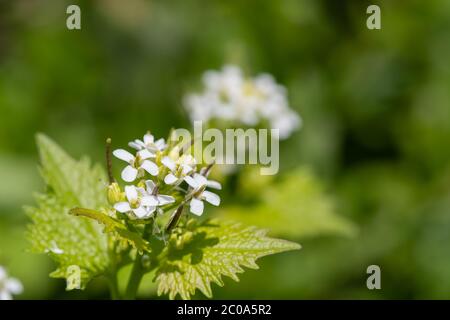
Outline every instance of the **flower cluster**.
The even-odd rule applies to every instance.
[[[189,113],[192,121],[209,121],[213,119],[218,119],[248,126],[255,126],[267,122],[272,129],[279,129],[280,138],[284,139],[290,136],[292,132],[300,126],[301,122],[300,118],[289,106],[285,87],[278,85],[270,74],[262,74],[252,78],[246,78],[238,67],[234,66],[225,66],[222,71],[208,71],[203,75],[204,91],[200,94],[191,94],[186,97],[185,102],[185,106]]]
[[[21,282],[15,278],[9,277],[6,271],[3,267],[0,266],[0,300],[10,300],[12,299],[12,295],[16,295],[22,293],[23,289]]]
[[[122,179],[129,184],[125,186],[124,193],[116,182],[112,183],[108,189],[108,198],[118,213],[127,215],[133,219],[145,219],[153,217],[155,214],[162,213],[171,208],[189,205],[190,212],[198,216],[202,215],[204,210],[204,201],[216,206],[220,205],[220,197],[206,188],[222,189],[220,183],[207,179],[210,167],[200,168],[195,159],[183,146],[166,143],[164,139],[155,140],[152,134],[146,133],[142,140],[137,139],[129,143],[129,147],[136,149],[134,154],[122,149],[113,150],[113,155],[127,164],[121,173]]]

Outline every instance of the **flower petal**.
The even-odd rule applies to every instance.
[[[157,198],[160,206],[162,206],[171,203],[175,202],[175,200],[172,196],[164,195],[158,195]]]
[[[136,189],[138,193],[138,195],[140,195],[144,196],[148,194],[148,192],[146,191],[147,190],[141,187],[136,187]]]
[[[203,202],[202,201],[195,198],[193,198],[190,203],[190,212],[198,216],[200,216],[203,214],[204,206]]]
[[[193,168],[191,166],[184,164],[182,166],[182,173],[183,175],[187,175],[193,171]]]
[[[221,184],[219,182],[212,180],[208,180],[207,182],[207,186],[214,189],[221,190],[222,188]]]
[[[164,150],[166,148],[165,139],[163,138],[159,138],[161,139],[158,139],[155,143],[156,148],[160,151]]]
[[[128,202],[130,202],[138,200],[138,194],[137,190],[135,186],[125,186],[125,190],[126,196],[128,200]]]
[[[164,178],[164,182],[169,185],[170,185],[176,182],[178,179],[174,174],[170,173]]]
[[[171,170],[171,171],[175,171],[176,169],[176,165],[175,163],[172,159],[167,156],[164,156],[161,161],[163,164],[165,166]]]
[[[132,210],[134,214],[135,214],[137,218],[144,218],[148,216],[149,214],[145,208],[141,206],[141,207]]]
[[[208,180],[207,179],[207,178],[200,174],[196,173],[193,176],[193,177],[197,183],[199,185],[197,186],[202,186],[207,185]]]
[[[146,196],[141,199],[141,205],[144,206],[157,206],[159,202],[156,196]]]
[[[134,139],[136,140],[134,142],[142,147],[140,148],[143,149],[145,148],[145,144],[142,140],[138,139]]]
[[[136,179],[138,172],[138,170],[130,165],[126,166],[128,167],[125,167],[121,174],[122,179],[127,182],[132,182]]]
[[[153,162],[149,160],[145,160],[141,165],[141,169],[142,168],[150,174],[154,176],[158,175],[159,171],[159,169],[157,165]]]
[[[147,149],[143,149],[138,152],[139,157],[143,160],[151,158],[155,158],[155,154],[151,152]]]
[[[203,190],[202,195],[206,201],[215,206],[221,205],[220,204],[220,197],[216,194],[208,191],[204,191]]]
[[[198,182],[193,178],[190,176],[186,176],[185,178],[184,176],[184,180],[188,183],[188,185],[195,189],[197,189],[199,186]]]
[[[131,153],[125,150],[121,149],[118,149],[113,151],[113,155],[119,159],[125,161],[129,163],[133,162],[135,158]]]
[[[20,281],[14,278],[9,278],[5,283],[4,285],[6,290],[7,290],[13,294],[19,294],[23,292],[23,287]]]
[[[146,180],[145,183],[146,185],[146,189],[149,194],[151,194],[153,191],[156,185],[155,184],[152,180]]]
[[[144,140],[145,145],[146,145],[150,144],[154,142],[154,136],[148,133],[146,134],[145,134],[143,138]]]
[[[133,141],[134,142],[130,142],[128,143],[129,147],[130,147],[139,151],[140,150],[143,148],[141,145]]]
[[[156,206],[149,206],[151,207],[146,207],[147,213],[148,217],[149,216],[154,212],[155,212],[156,208]]]
[[[127,213],[125,212],[131,211],[131,208],[129,203],[127,202],[119,202],[114,205],[114,208],[118,211],[122,213]]]

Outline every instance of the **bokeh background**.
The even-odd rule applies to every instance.
[[[302,251],[260,259],[261,270],[245,272],[239,284],[227,279],[225,288],[214,287],[215,298],[342,298],[373,299],[414,298],[450,298],[450,1],[371,1],[300,0],[268,1],[190,1],[98,0],[94,1],[28,0],[0,1],[0,263],[23,282],[26,291],[17,298],[32,299],[109,298],[105,284],[100,278],[85,292],[64,292],[64,281],[49,278],[48,273],[55,267],[49,258],[28,253],[24,233],[28,220],[21,207],[33,204],[33,192],[43,190],[44,186],[39,177],[37,152],[33,135],[44,131],[76,158],[86,153],[95,161],[103,161],[105,137],[111,136],[118,146],[150,129],[158,136],[165,136],[171,127],[189,127],[189,120],[182,107],[183,94],[199,88],[201,74],[208,69],[218,69],[228,63],[237,64],[250,74],[269,72],[288,89],[291,106],[302,115],[304,127],[281,145],[281,176],[289,176],[294,168],[309,168],[333,202],[337,214],[352,221],[358,231],[352,236],[337,234],[312,234],[289,238],[303,243]],[[69,31],[66,27],[66,6],[77,3],[82,9],[82,31]],[[371,264],[380,265],[382,273],[382,291],[366,289],[366,267]],[[366,9],[369,4],[379,4],[382,15],[382,30],[366,29]],[[153,286],[145,284],[142,297],[155,298]]]

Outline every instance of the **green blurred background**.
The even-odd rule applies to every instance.
[[[24,234],[28,220],[21,207],[33,204],[32,194],[45,188],[39,177],[35,132],[46,132],[76,158],[86,154],[96,161],[103,161],[103,143],[109,135],[118,146],[150,129],[158,136],[165,136],[171,127],[189,127],[189,120],[182,107],[183,94],[199,88],[201,74],[208,69],[218,69],[227,63],[237,64],[250,74],[268,72],[288,88],[291,106],[301,114],[305,126],[281,145],[281,175],[288,175],[292,168],[307,167],[319,178],[334,201],[337,212],[355,223],[359,230],[356,236],[320,235],[297,238],[303,246],[302,251],[264,258],[260,262],[261,270],[245,272],[239,284],[227,279],[225,288],[215,287],[215,298],[369,298],[450,298],[450,1],[371,1],[299,0],[271,1],[178,1],[110,0],[84,1],[28,0],[0,1],[0,263],[24,282],[25,292],[17,298],[109,298],[105,283],[99,279],[85,292],[64,292],[64,281],[49,278],[48,274],[54,266],[48,257],[29,254]],[[66,27],[66,7],[70,4],[81,5],[82,31],[69,31]],[[366,267],[371,264],[380,265],[382,273],[382,291],[366,289]],[[381,6],[382,30],[366,29],[366,8],[370,3]],[[154,297],[153,288],[145,284],[143,297]]]

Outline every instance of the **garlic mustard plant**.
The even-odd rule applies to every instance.
[[[171,300],[178,296],[188,300],[199,290],[208,297],[212,297],[211,282],[223,287],[223,275],[238,280],[237,273],[243,272],[242,267],[257,269],[256,260],[262,256],[301,248],[297,243],[266,237],[266,231],[225,220],[211,219],[210,209],[221,204],[220,194],[209,190],[221,190],[221,184],[208,178],[214,163],[198,163],[192,153],[193,143],[178,142],[171,133],[168,139],[155,139],[152,134],[146,133],[142,139],[132,140],[128,145],[132,150],[125,148],[112,149],[112,140],[108,139],[106,145],[106,171],[100,166],[91,166],[87,159],[75,161],[53,141],[40,133],[37,138],[41,161],[41,172],[47,185],[47,192],[36,197],[37,207],[26,209],[32,221],[28,234],[32,251],[48,255],[56,262],[57,268],[50,276],[67,279],[67,290],[84,289],[93,277],[105,276],[110,284],[111,297],[115,299],[135,299],[144,274],[155,272],[154,281],[158,294],[167,294]],[[124,291],[119,290],[117,277],[119,270],[128,265],[132,265],[127,285]],[[118,165],[121,172],[120,179],[116,179],[113,168]]]
[[[255,77],[246,77],[238,66],[227,65],[220,71],[206,71],[203,76],[204,90],[198,94],[188,94],[185,98],[185,106],[191,118],[192,122],[197,121],[210,122],[216,120],[215,124],[222,121],[226,127],[230,125],[251,127],[260,126],[279,130],[279,139],[287,139],[301,124],[301,118],[289,106],[286,88],[276,82],[270,74],[261,74]]]

